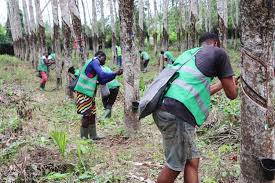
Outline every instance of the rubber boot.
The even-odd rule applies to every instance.
[[[89,135],[90,139],[95,140],[100,140],[104,138],[105,137],[98,136],[96,130],[96,124],[91,124],[91,126],[90,124],[88,128],[89,130]]]
[[[41,91],[45,91],[45,83],[41,84],[43,83],[40,84],[40,89]]]
[[[87,139],[89,138],[88,134],[89,136],[89,128],[80,127],[80,137],[84,139],[84,138]]]
[[[111,116],[111,109],[107,108],[106,110],[105,108],[105,111],[102,117],[104,120],[106,118],[110,118]]]

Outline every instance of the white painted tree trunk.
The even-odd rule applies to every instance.
[[[227,36],[228,20],[227,2],[227,1],[228,0],[217,0],[217,10],[218,16],[219,30],[219,34],[221,42],[221,46],[225,48],[227,48]]]
[[[123,59],[124,63],[123,65],[124,73],[123,72],[125,91],[124,120],[128,134],[135,132],[140,129],[140,122],[138,119],[138,113],[134,113],[132,110],[132,102],[139,101],[139,80],[140,66],[138,56],[138,51],[135,44],[133,37],[133,22],[134,0],[119,0],[119,10],[121,19],[120,23],[121,31],[121,43],[123,55]]]
[[[261,166],[259,160],[260,157],[275,159],[275,120],[274,103],[271,102],[275,100],[274,79],[274,71],[273,66],[274,56],[273,43],[274,39],[273,35],[275,31],[275,17],[273,12],[275,7],[275,4],[271,2],[262,0],[254,0],[246,1],[242,0],[240,5],[241,23],[240,21],[241,29],[242,57],[241,64],[242,86],[242,92],[241,97],[242,101],[241,110],[241,175],[239,181],[241,183],[256,183],[275,182],[273,181],[268,181],[264,179]]]

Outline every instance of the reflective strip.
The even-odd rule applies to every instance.
[[[94,91],[95,89],[95,88],[88,85],[84,84],[80,82],[79,83],[78,81],[77,86],[79,86],[85,89]]]
[[[98,81],[93,78],[90,78],[85,75],[87,74],[82,74],[81,73],[80,78],[84,80],[88,80],[90,82],[95,83]],[[95,76],[94,75],[94,77],[95,77]]]
[[[177,80],[173,81],[173,84],[175,84],[183,88],[191,93],[195,98],[198,104],[205,115],[206,116],[208,116],[209,115],[209,111],[207,107],[202,100],[199,94],[194,88],[194,87],[189,84],[188,84],[183,81],[179,79],[175,79]]]
[[[193,75],[194,76],[204,84],[204,85],[208,90],[209,92],[210,90],[210,84],[208,80],[204,78],[206,77],[198,71],[194,69],[189,67],[184,66],[179,70],[185,72],[186,72]]]

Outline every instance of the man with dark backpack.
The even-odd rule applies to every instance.
[[[166,163],[158,177],[157,183],[170,183],[174,182],[180,172],[184,171],[184,182],[189,183],[199,183],[198,174],[199,160],[200,154],[194,142],[195,126],[201,126],[208,116],[210,111],[210,96],[223,89],[227,97],[232,100],[236,98],[238,93],[237,79],[234,78],[234,74],[227,54],[224,50],[220,48],[220,42],[217,34],[205,33],[200,37],[200,43],[202,47],[190,49],[177,58],[171,67],[180,68],[171,80],[170,80],[163,97],[160,102],[160,106],[153,114],[154,121],[162,134],[166,161]],[[219,82],[213,85],[209,85],[214,77],[218,77]]]

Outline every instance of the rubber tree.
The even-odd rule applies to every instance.
[[[39,54],[41,57],[46,51],[46,42],[45,27],[42,17],[42,12],[40,6],[40,0],[34,0],[35,4],[36,14],[36,20],[38,27],[38,38]]]
[[[163,0],[163,29],[162,31],[163,35],[162,50],[164,50],[164,51],[168,50],[169,35],[168,34],[168,12],[169,4],[169,0]],[[159,66],[159,72],[163,70],[164,64],[164,58],[162,54],[160,59]]]
[[[139,100],[139,83],[140,63],[138,57],[138,51],[136,47],[134,39],[135,39],[133,29],[134,0],[119,0],[119,7],[120,21],[121,33],[120,31],[122,51],[123,55],[122,55],[124,63],[123,65],[124,73],[123,72],[125,92],[124,97],[124,120],[125,124],[128,134],[135,132],[140,129],[140,122],[138,118],[138,114],[132,111],[132,102],[135,102]]]
[[[84,30],[82,32],[84,40],[85,46],[84,44],[85,50],[85,56],[87,56],[89,52],[90,46],[88,36],[89,29],[87,21],[86,11],[87,9],[85,7],[84,0],[81,0],[82,10],[83,10],[84,22],[84,26],[83,24]]]
[[[65,70],[66,72],[71,65],[72,67],[72,36],[71,29],[70,24],[71,26],[70,19],[70,14],[67,0],[59,0],[60,5],[62,22],[62,26],[64,41],[64,62]],[[66,77],[66,81],[68,85],[69,83],[69,77]]]
[[[138,34],[139,40],[139,50],[143,50],[144,48],[144,2],[143,0],[139,0],[138,9],[139,16],[138,19],[139,17],[138,22],[138,32],[139,36]]]
[[[30,25],[29,14],[28,12],[26,0],[22,0],[23,9],[24,17],[24,21],[25,37],[24,35],[25,41],[24,39],[25,43],[25,55],[24,59],[27,61],[29,61],[30,55],[30,47],[29,45],[31,44],[30,37]]]
[[[30,34],[30,60],[32,64],[33,67],[36,68],[37,68],[37,64],[38,60],[36,55],[37,55],[36,43],[37,39],[36,34],[36,28],[34,14],[33,5],[32,0],[28,0],[28,6],[30,18],[30,29],[31,33]]]
[[[239,182],[244,183],[263,183],[268,181],[264,179],[262,168],[259,159],[264,157],[274,159],[275,155],[275,122],[274,103],[275,99],[274,82],[274,71],[273,66],[274,56],[273,43],[274,39],[273,35],[275,30],[275,18],[274,13],[275,5],[273,1],[257,0],[241,0],[240,9],[241,41],[241,51],[242,49],[241,62],[242,87],[241,98],[242,102],[241,107],[241,149],[240,156],[241,174]]]
[[[105,38],[106,40],[105,31],[105,25],[104,10],[104,0],[100,0],[100,13],[101,15],[100,22],[101,27],[100,36],[102,49],[104,52],[105,48]]]
[[[115,64],[116,56],[116,40],[117,42],[116,37],[115,24],[115,20],[114,13],[113,4],[112,0],[109,0],[110,15],[111,19],[111,23],[112,37],[112,63]]]
[[[93,47],[95,54],[98,50],[98,31],[97,18],[96,9],[96,5],[95,0],[92,0],[92,18],[94,30],[93,31]]]
[[[190,3],[190,9],[191,13],[189,14],[191,14],[190,19],[190,30],[191,44],[192,42],[191,47],[195,47],[196,42],[197,32],[196,24],[198,20],[198,0],[191,0]]]
[[[77,41],[78,49],[77,48],[79,57],[80,58],[79,63],[81,63],[81,65],[84,65],[86,60],[86,56],[84,47],[85,45],[85,40],[83,36],[82,35],[82,28],[80,15],[78,7],[75,0],[69,0],[68,2],[68,6],[70,11],[72,22],[74,33],[76,37]]]
[[[156,0],[154,0],[154,20],[153,24],[154,28],[153,36],[154,44],[154,55],[157,55],[158,43],[158,38],[157,27],[158,15],[157,4]]]
[[[227,38],[228,20],[228,15],[227,4],[227,0],[217,0],[217,10],[218,16],[219,32],[219,36],[221,41],[221,45],[223,48],[227,48]]]
[[[234,45],[233,43],[235,50],[237,46],[238,35],[239,29],[239,21],[240,23],[239,18],[240,18],[239,13],[240,9],[239,7],[240,1],[238,0],[233,1],[236,3],[234,3],[235,5],[235,27],[236,27],[234,31],[235,36],[233,37],[235,37],[234,41]]]
[[[61,56],[62,58],[61,49],[60,32],[59,18],[58,1],[56,0],[51,0],[52,9],[53,23],[53,49],[56,55],[56,88],[58,89],[61,87],[62,83],[62,63]]]

